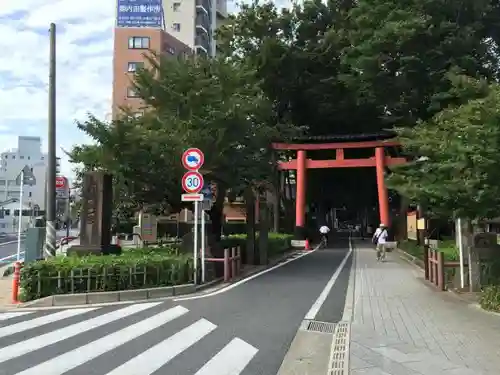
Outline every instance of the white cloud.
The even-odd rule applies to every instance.
[[[115,9],[115,1],[89,0],[82,2],[71,0],[15,0],[17,1],[0,1],[0,48],[3,52],[0,56],[0,142],[1,148],[12,148],[17,142],[17,135],[38,135],[46,139],[48,115],[49,26],[52,21],[57,24],[57,122],[58,128],[57,141],[60,146],[69,149],[74,144],[86,141],[85,136],[75,128],[75,120],[83,119],[89,111],[102,119],[110,112],[112,83],[112,44]],[[72,167],[64,160],[63,167],[64,173],[69,174]]]
[[[48,116],[49,29],[51,21],[57,24],[57,143],[67,151],[74,144],[88,141],[84,135],[76,129],[75,120],[84,119],[89,112],[100,118],[106,118],[111,109],[113,28],[115,15],[116,0],[0,0],[0,78],[0,150],[15,147],[18,135],[42,136],[45,150],[47,147],[46,140]],[[62,171],[70,176],[72,167],[63,154]],[[228,8],[230,12],[236,10],[234,1],[228,0]]]

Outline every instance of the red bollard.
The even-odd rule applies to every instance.
[[[12,287],[12,303],[15,304],[19,303],[18,297],[19,295],[19,286],[20,276],[21,264],[20,262],[16,262],[14,271]]]

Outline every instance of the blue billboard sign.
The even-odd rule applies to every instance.
[[[116,27],[144,27],[159,28],[163,27],[163,13],[162,0],[117,0],[117,16]]]

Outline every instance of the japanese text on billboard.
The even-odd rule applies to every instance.
[[[117,21],[116,23],[117,27],[145,27],[160,28],[163,24],[163,17],[162,0],[117,0]]]

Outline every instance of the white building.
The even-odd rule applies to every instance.
[[[0,207],[3,202],[10,202],[11,198],[19,201],[20,191],[19,177],[22,170],[27,166],[31,169],[35,179],[35,184],[31,186],[24,185],[23,190],[23,203],[28,209],[37,205],[40,210],[45,210],[45,202],[46,180],[48,158],[46,154],[42,153],[42,142],[40,137],[19,136],[17,148],[5,151],[0,154]],[[56,166],[59,168],[59,159]]]
[[[15,233],[18,231],[19,209],[19,199],[8,199],[10,200],[0,203],[0,233]],[[30,227],[34,226],[35,219],[38,213],[38,207],[36,206],[32,207],[25,204],[23,206],[23,214],[22,219],[21,230],[24,231]]]
[[[212,56],[216,54],[215,30],[223,24],[227,18],[227,0],[163,0],[163,8],[165,24],[165,31],[169,33],[182,42],[195,50]]]

